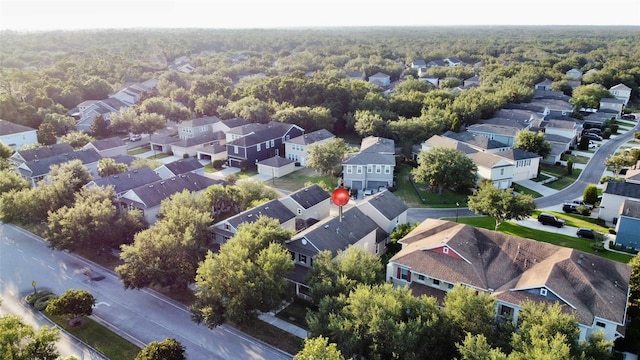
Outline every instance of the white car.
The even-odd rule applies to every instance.
[[[131,134],[129,138],[130,141],[133,142],[141,140],[141,138],[142,138],[140,134]]]

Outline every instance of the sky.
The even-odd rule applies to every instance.
[[[408,0],[198,0],[0,0],[0,29],[37,31],[50,30],[147,28],[280,28],[303,27],[370,26],[441,26],[474,25],[627,25],[640,26],[640,0]]]

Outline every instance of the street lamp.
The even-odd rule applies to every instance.
[[[456,224],[458,221],[458,216],[459,206],[459,202],[456,202]]]

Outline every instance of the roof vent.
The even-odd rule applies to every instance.
[[[248,214],[247,217],[249,218],[253,216],[253,214]]]
[[[328,229],[329,227],[329,225],[327,224],[323,226],[325,227],[323,228]]]
[[[269,206],[267,206],[263,209],[268,210],[269,208]]]
[[[301,242],[304,246],[305,245],[307,244],[307,240],[304,238],[302,238]]]

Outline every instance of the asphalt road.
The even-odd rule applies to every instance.
[[[193,322],[187,309],[182,305],[148,290],[125,290],[117,275],[70,253],[52,250],[39,238],[15,226],[0,223],[0,296],[4,302],[0,308],[3,313],[16,313],[38,324],[43,324],[43,319],[32,313],[20,299],[33,290],[32,281],[36,281],[38,289],[47,289],[59,294],[71,288],[90,291],[96,299],[93,317],[142,347],[151,341],[175,338],[185,346],[188,360],[239,359],[258,359],[271,360],[292,359],[292,356],[226,326],[211,329]],[[74,355],[80,359],[100,359],[72,339],[65,338],[60,345],[64,350],[63,354]],[[90,280],[90,273],[94,278],[104,276],[101,281]]]

